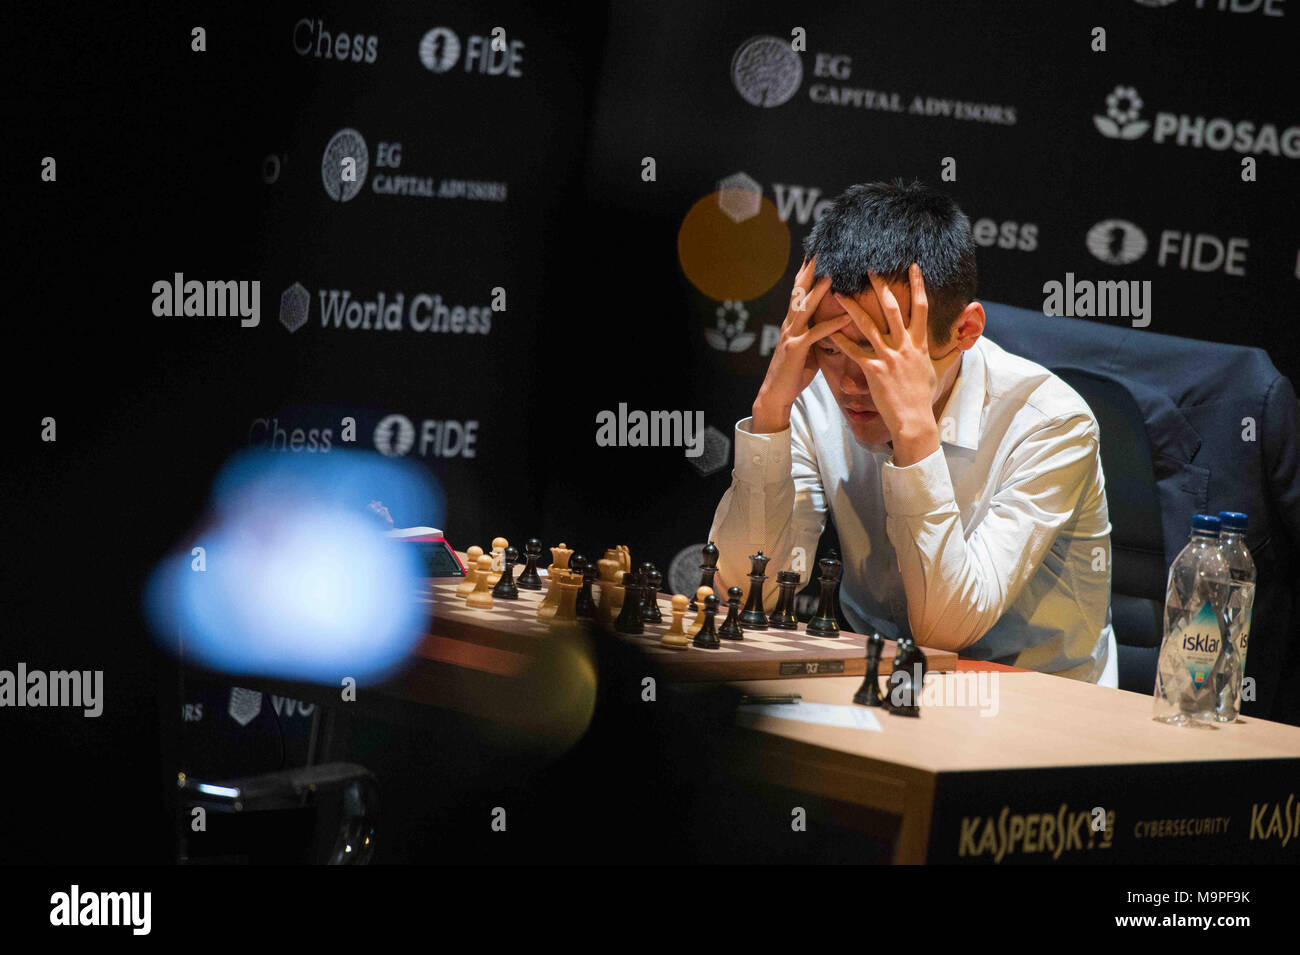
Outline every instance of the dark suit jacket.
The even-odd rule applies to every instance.
[[[1297,403],[1294,388],[1261,349],[1204,342],[1040,313],[993,303],[984,303],[988,320],[985,334],[1008,350],[1052,369],[1080,369],[1111,378],[1128,390],[1142,410],[1152,451],[1160,507],[1166,569],[1187,541],[1192,515],[1230,510],[1246,512],[1251,517],[1247,541],[1260,573],[1245,672],[1257,682],[1257,701],[1243,705],[1243,714],[1300,723],[1300,605],[1300,443],[1297,439]]]

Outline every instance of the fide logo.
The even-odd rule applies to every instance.
[[[411,450],[415,441],[415,427],[408,418],[400,414],[391,414],[379,421],[374,432],[374,445],[379,452],[387,457],[404,456]]]
[[[1128,265],[1142,258],[1148,247],[1148,240],[1143,231],[1136,225],[1125,220],[1110,219],[1099,222],[1088,231],[1085,242],[1090,253],[1102,262],[1113,265]]]
[[[455,33],[446,27],[437,27],[428,31],[422,38],[419,45],[419,59],[430,72],[442,73],[452,68],[459,59],[461,48],[460,40]]]
[[[744,100],[752,105],[769,108],[779,106],[787,102],[795,95],[802,81],[803,69],[801,58],[792,48],[789,41],[774,36],[756,36],[743,42],[733,56],[730,69],[733,85]]]
[[[756,333],[745,331],[749,315],[742,301],[725,300],[716,310],[716,327],[706,328],[704,332],[707,343],[716,350],[734,353],[743,352],[752,345],[756,337]],[[729,319],[729,314],[735,317]]]
[[[1106,99],[1107,109],[1105,116],[1097,115],[1092,116],[1098,131],[1109,138],[1132,140],[1138,138],[1148,130],[1150,123],[1138,117],[1144,104],[1134,88],[1120,85],[1115,87]]]
[[[322,181],[326,192],[333,199],[343,203],[352,199],[361,191],[367,177],[369,162],[368,146],[359,132],[350,128],[344,128],[333,135],[325,149],[321,166]],[[344,179],[344,159],[352,159],[355,164],[355,177]]]

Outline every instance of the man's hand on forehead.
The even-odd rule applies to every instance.
[[[875,286],[885,286],[885,280],[874,273],[868,273],[868,286],[851,297],[871,319],[881,333],[887,335],[889,328],[885,310],[876,294]],[[911,327],[911,292],[909,275],[905,274],[902,278],[888,284],[903,317],[905,327]],[[850,296],[839,296],[833,293],[823,298],[819,307],[810,321],[810,325],[837,319],[845,314],[845,310],[838,300]],[[840,333],[856,343],[870,348],[870,344],[865,334],[852,323]]]

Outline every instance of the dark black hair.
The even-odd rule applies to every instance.
[[[915,261],[921,268],[930,305],[930,329],[936,343],[946,343],[957,315],[976,295],[977,274],[974,247],[969,220],[951,198],[916,181],[908,185],[901,180],[853,185],[838,197],[815,224],[804,242],[804,254],[817,257],[816,275],[831,275],[833,292],[852,296],[870,288],[869,271],[892,282],[906,280],[908,267]]]

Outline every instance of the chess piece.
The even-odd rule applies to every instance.
[[[550,618],[556,613],[560,595],[560,588],[556,585],[559,576],[567,573],[567,571],[559,571],[553,577],[549,572],[546,581],[546,593],[537,610],[538,618]]]
[[[744,611],[740,615],[739,620],[744,626],[754,629],[762,630],[767,628],[768,619],[763,606],[763,585],[767,578],[765,570],[771,558],[764,556],[761,549],[754,555],[750,555],[751,571],[749,575],[750,588]]]
[[[493,596],[488,581],[492,564],[492,556],[484,554],[479,557],[477,569],[475,590],[467,596],[467,606],[474,609],[491,609],[493,605]]]
[[[488,581],[490,585],[495,586],[500,580],[503,570],[505,549],[509,546],[506,537],[496,537],[492,543],[492,566]]]
[[[836,620],[842,619],[842,615],[840,611],[839,588],[837,587],[835,591],[833,602],[833,611],[830,616]],[[834,560],[842,562],[841,556],[835,547],[829,547],[826,552],[828,557]],[[842,568],[840,572],[837,576],[842,578]]]
[[[743,640],[744,636],[742,628],[739,624],[740,612],[740,605],[743,592],[741,588],[734,586],[728,589],[728,602],[729,610],[722,626],[718,631],[718,637],[728,639]]]
[[[795,571],[780,571],[777,575],[779,593],[777,606],[769,618],[769,626],[779,629],[796,630],[798,626],[798,621],[794,611],[795,592],[798,586],[800,575]]]
[[[614,619],[621,609],[624,597],[623,587],[617,582],[621,579],[620,565],[616,550],[606,550],[605,558],[597,562],[599,577],[600,593],[596,617],[605,627],[612,627]]]
[[[700,586],[696,592],[694,602],[697,608],[697,615],[688,628],[688,632],[692,637],[699,632],[703,625],[706,615],[704,607],[704,603],[707,597],[713,593],[712,588],[705,586]]]
[[[478,569],[478,559],[484,552],[482,547],[475,545],[468,548],[466,552],[466,579],[459,584],[456,590],[456,596],[463,599],[467,597],[475,588]]]
[[[701,576],[699,587],[708,587],[712,591],[719,555],[719,550],[711,540],[702,550],[702,562],[700,566]],[[692,612],[696,612],[699,608],[697,600],[693,598],[690,603],[688,609]]]
[[[663,617],[658,598],[659,587],[662,582],[662,576],[651,562],[642,563],[642,619],[644,623],[653,624],[659,624],[663,622]]]
[[[552,616],[552,623],[560,625],[571,624],[576,624],[578,620],[576,605],[577,597],[582,588],[582,579],[581,575],[564,570],[559,570],[552,582],[550,587],[558,592],[555,612]]]
[[[559,546],[550,548],[552,555],[552,564],[547,568],[548,572],[548,576],[554,575],[560,572],[567,572],[569,569],[569,560],[573,552],[572,549],[568,549],[566,544],[562,542]]]
[[[685,595],[677,594],[672,597],[672,623],[670,627],[661,638],[661,645],[667,648],[685,650],[690,644],[682,624],[689,600]]]
[[[879,687],[879,670],[884,640],[879,634],[873,632],[866,642],[866,673],[863,683],[853,698],[854,703],[866,706],[880,706],[889,707],[888,698],[881,695]]]
[[[904,635],[899,637],[889,684],[889,706],[891,714],[910,717],[920,717],[920,704],[926,663],[924,655],[910,636]]]
[[[718,649],[721,645],[715,630],[715,618],[718,607],[718,597],[710,592],[703,600],[703,608],[704,618],[703,625],[693,639],[693,646],[703,649]]]
[[[540,576],[537,572],[537,565],[543,547],[539,539],[533,538],[528,540],[525,546],[526,563],[525,568],[516,582],[518,588],[530,590],[542,590],[542,584]]]
[[[623,575],[623,586],[625,595],[619,615],[615,621],[614,628],[618,633],[637,635],[644,633],[644,626],[641,618],[640,587],[635,575],[626,571]]]
[[[574,573],[579,575],[581,580],[580,590],[576,598],[575,608],[577,616],[581,618],[590,618],[595,616],[595,604],[592,592],[592,584],[595,578],[595,569],[584,555],[574,555],[570,561]]]
[[[502,569],[492,590],[493,597],[501,599],[514,600],[519,599],[519,591],[514,580],[514,565],[518,555],[518,548],[506,547],[501,565]]]
[[[620,568],[620,573],[632,573],[632,566],[629,548],[625,545],[617,545],[617,551]]]
[[[837,604],[836,592],[838,588],[842,566],[838,559],[827,557],[818,562],[821,571],[820,584],[821,592],[816,614],[809,622],[806,628],[808,634],[821,637],[838,637],[840,632],[834,615]]]

